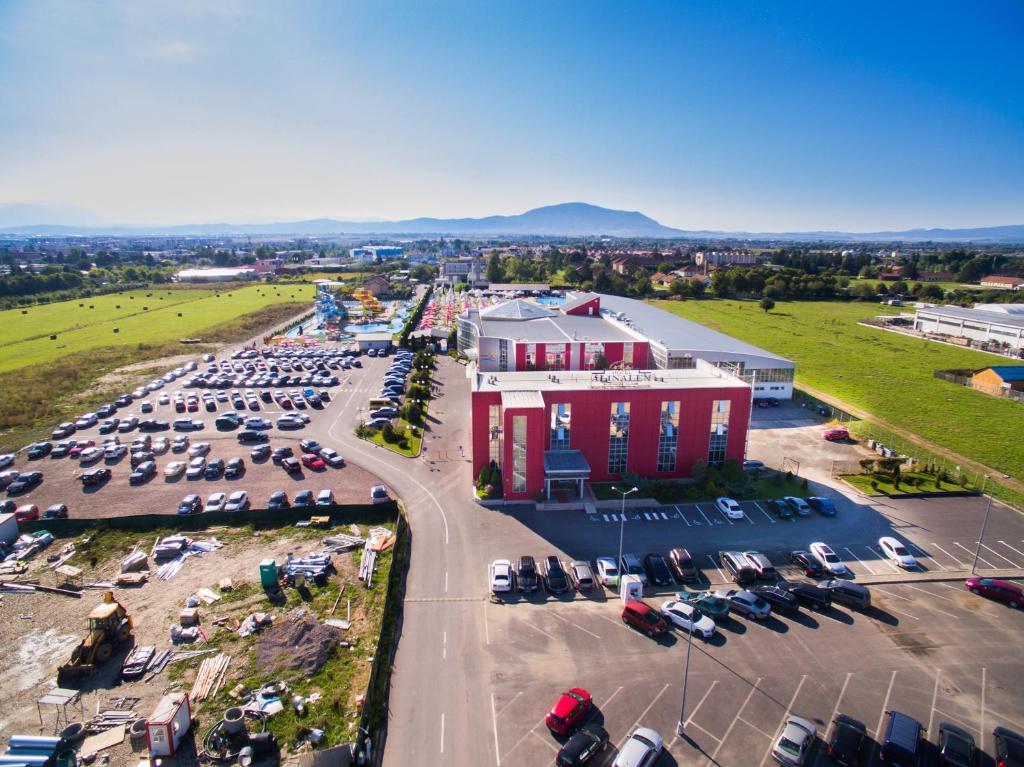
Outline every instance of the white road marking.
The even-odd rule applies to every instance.
[[[801,679],[783,714],[782,719],[774,734],[768,736],[771,741],[760,763],[759,767],[763,767],[770,756],[772,748],[776,739],[783,729],[787,718],[791,714],[793,706],[807,678],[807,674],[803,674]]]
[[[443,641],[442,648],[443,646],[442,658],[446,660],[447,648],[447,633],[445,630],[443,633]]]
[[[1002,540],[996,541],[1001,544],[1014,551],[1024,557],[1024,552],[1008,544]]]
[[[700,514],[701,514],[705,521],[709,526],[713,525],[712,521],[703,510],[700,506],[695,504],[694,506]],[[716,520],[718,524],[722,524],[721,520]]]
[[[683,520],[684,522],[688,527],[692,524],[687,520],[686,516],[682,513],[678,506],[675,506],[674,508]]]
[[[448,572],[446,569],[445,574],[445,586],[444,590],[446,594],[448,591]]]
[[[970,556],[972,561],[975,557],[975,553],[965,547],[957,542],[954,542],[953,546],[954,545],[959,547],[965,551]],[[996,569],[996,566],[986,560],[979,554],[977,557],[979,561],[985,564],[991,569]]]
[[[668,514],[664,512],[660,512],[661,515],[663,520],[668,520],[669,518]]]
[[[609,517],[607,514],[603,514],[603,521],[608,522],[609,522]]]
[[[549,611],[549,614],[558,619],[563,621],[568,624],[571,625],[596,639],[600,640],[601,637],[576,623],[560,615],[554,611]]]
[[[743,514],[743,518],[747,520],[751,525],[755,524],[752,518],[744,511],[741,513]]]
[[[979,750],[984,751],[985,729],[985,695],[987,683],[987,669],[983,666],[982,673],[980,704],[979,741]]]
[[[538,627],[529,621],[525,621],[522,625],[524,625],[543,634],[552,640],[557,641],[555,637],[549,633]]]
[[[894,670],[891,675],[890,681],[887,690],[883,703],[878,723],[872,736],[875,737],[880,733],[882,724],[887,710],[890,697],[894,682],[898,671]]]
[[[504,705],[498,713],[499,715],[503,714],[506,709],[521,695],[523,694],[521,690],[516,692],[516,693],[510,701]]]
[[[874,569],[858,558],[850,548],[844,546],[844,550],[849,553],[852,557],[868,570],[872,575],[877,574]]]
[[[602,704],[602,708],[606,707],[616,696],[624,687],[620,685]]]
[[[937,544],[933,543],[931,545],[935,548],[941,551],[952,559],[958,566],[962,568],[965,566],[964,563],[957,559],[957,558],[941,547]]]
[[[497,767],[500,767],[501,763],[497,727],[497,716],[495,706],[495,697],[493,691],[491,694],[491,700],[492,720],[494,740],[496,763]]]
[[[758,678],[745,699],[739,710],[706,763],[708,765],[717,764],[716,759],[718,752],[723,744],[727,741],[730,734],[736,723],[756,691],[763,678]]]
[[[830,717],[824,724],[826,734],[831,723],[836,717],[839,711],[846,690],[853,673],[847,673]],[[815,759],[813,763],[813,767],[817,767],[825,750],[820,750],[815,754]]]
[[[865,547],[891,567],[894,572],[901,572],[901,568],[893,562],[880,551],[874,547],[870,546]]]
[[[485,641],[486,645],[490,645],[489,628],[487,617],[487,605],[489,600],[484,600],[484,608],[483,619],[485,631]]]
[[[955,603],[955,600],[926,590],[922,588],[909,584],[901,584],[905,588],[915,590],[932,597],[941,599],[951,603]]]
[[[936,708],[937,696],[939,688],[941,673],[941,669],[936,668],[935,681],[928,724],[926,730],[927,732],[931,732]]]
[[[725,577],[723,572],[718,566],[715,562],[711,555],[706,555],[714,568],[722,579],[725,580]]]
[[[948,568],[929,555],[916,545],[908,543],[908,548],[913,552],[915,552],[918,559],[931,559],[934,564],[942,571],[946,571]]]
[[[645,520],[650,521],[651,518],[647,512],[642,512],[643,516],[644,516]]]
[[[558,748],[554,745],[547,739],[542,736],[536,732],[536,727],[529,732],[536,737],[556,753],[558,752]]]
[[[445,722],[445,715],[443,712],[441,715],[440,738],[440,753],[443,754],[444,752],[444,744]]]
[[[689,726],[699,710],[707,698],[718,683],[718,680],[713,680],[711,684],[689,715],[684,723],[684,726]]]
[[[1011,566],[1015,568],[1020,567],[1017,563],[1001,554],[996,550],[986,544],[982,543],[981,544],[982,547],[992,552],[992,553],[1008,562]]]
[[[667,682],[658,693],[654,697],[646,708],[642,711],[633,724],[627,731],[627,735],[622,738],[618,745],[620,749],[630,733],[635,729],[658,700],[671,685]]]
[[[754,501],[753,503],[756,508],[762,512],[769,521],[771,523],[776,523],[776,520],[764,510],[758,502]]]
[[[762,729],[757,725],[742,717],[737,717],[738,721],[753,729],[767,738],[774,742],[775,736],[771,733],[769,733]],[[769,754],[771,749],[769,745]]]

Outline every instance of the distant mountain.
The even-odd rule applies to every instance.
[[[572,202],[536,208],[517,215],[451,219],[426,218],[392,221],[348,221],[325,218],[276,223],[225,223],[146,226],[61,225],[52,223],[53,213],[34,225],[14,225],[15,215],[23,222],[32,210],[15,211],[18,206],[0,206],[0,234],[56,236],[138,236],[349,235],[411,235],[500,237],[547,236],[684,239],[705,240],[724,240],[866,242],[928,241],[947,242],[1024,243],[1024,225],[958,229],[918,229],[861,233],[830,231],[794,232],[735,232],[708,230],[684,230],[668,227],[639,212],[615,210],[580,202]]]

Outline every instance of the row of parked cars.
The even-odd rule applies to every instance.
[[[407,379],[411,371],[413,355],[412,351],[407,349],[400,349],[395,353],[395,357],[384,375],[378,399],[387,402],[369,411],[367,425],[374,427],[382,426],[398,416],[401,399],[405,393]]]
[[[834,502],[826,497],[813,496],[805,499],[793,496],[787,496],[782,498],[769,500],[764,502],[768,512],[781,519],[790,519],[796,516],[809,516],[813,510],[824,516],[834,517],[837,512]],[[715,501],[716,508],[729,519],[743,519],[744,513],[738,502],[728,497],[718,497]]]

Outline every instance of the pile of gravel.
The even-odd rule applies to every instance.
[[[287,669],[302,669],[308,677],[320,669],[337,646],[341,638],[341,631],[334,627],[322,624],[304,608],[298,608],[263,634],[256,645],[256,660],[261,670],[276,671]]]

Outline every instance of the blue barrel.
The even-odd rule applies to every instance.
[[[13,748],[17,747],[40,748],[49,747],[51,750],[56,749],[60,741],[59,737],[36,736],[24,735],[12,735],[9,740],[9,746]]]
[[[17,748],[9,748],[5,755],[8,756],[50,756],[54,753],[54,749],[42,748],[31,748],[19,747]]]
[[[14,756],[0,756],[0,765],[6,767],[10,767],[14,765],[44,765],[52,758],[52,754],[48,756],[32,756],[28,755]]]

